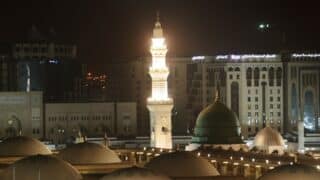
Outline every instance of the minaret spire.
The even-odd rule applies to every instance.
[[[156,16],[156,20],[155,25],[153,31],[153,38],[163,38],[163,31],[161,26],[160,19],[159,11],[157,11]]]
[[[147,106],[150,112],[150,146],[153,147],[167,149],[172,149],[172,134],[171,111],[173,107],[173,101],[168,95],[168,83],[167,81],[169,73],[169,69],[166,64],[166,54],[168,50],[163,34],[163,30],[160,23],[159,13],[157,11],[157,16],[155,24],[153,31],[152,43],[150,48],[150,52],[152,56],[152,62],[149,71],[152,81],[152,91],[151,96],[147,100]]]
[[[156,14],[157,18],[157,22],[160,22],[160,13],[158,9]]]

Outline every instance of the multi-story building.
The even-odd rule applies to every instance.
[[[151,92],[151,79],[148,73],[148,68],[151,62],[151,58],[139,58],[136,60],[123,60],[113,64],[107,66],[107,74],[108,82],[106,87],[107,97],[107,101],[118,102],[123,102],[128,101],[137,103],[137,121],[138,135],[149,136],[149,128],[150,130],[149,121],[149,114],[146,103],[146,99],[150,96]]]
[[[11,51],[12,57],[16,62],[17,91],[43,91],[43,96],[46,101],[57,101],[73,99],[74,95],[76,80],[82,77],[82,64],[77,59],[77,49],[75,44],[58,41],[53,30],[46,35],[41,34],[34,26],[32,28],[27,39],[13,43]]]
[[[77,97],[75,98],[79,101],[84,100],[91,102],[105,102],[107,99],[107,88],[106,88],[108,83],[107,80],[107,76],[104,74],[100,74],[88,72],[84,78],[80,79],[79,78],[79,83],[77,83],[76,89],[75,89]]]
[[[121,103],[49,103],[45,104],[45,132],[46,138],[55,142],[59,142],[72,141],[72,139],[78,136],[81,131],[82,136],[93,137],[102,137],[106,134],[109,136],[126,137],[131,136],[135,136],[137,131],[136,107],[136,103],[126,102]]]
[[[284,92],[285,104],[286,108],[284,110],[285,118],[285,122],[284,127],[287,132],[291,132],[294,134],[299,134],[298,129],[299,121],[303,121],[305,138],[305,143],[306,147],[315,145],[319,146],[320,142],[319,138],[320,134],[320,80],[320,54],[306,54],[302,53],[298,54],[297,53],[293,54],[290,54],[289,57],[285,57],[285,85]]]
[[[36,138],[43,138],[43,107],[42,92],[1,92],[0,95],[0,137],[16,136],[20,134]]]
[[[318,130],[319,112],[319,80],[318,76],[320,63],[318,54],[252,54],[182,57],[167,57],[167,63],[170,70],[170,74],[168,78],[169,96],[174,99],[174,107],[172,112],[173,134],[187,134],[191,132],[199,112],[213,100],[216,86],[219,85],[221,92],[221,101],[224,103],[236,113],[240,121],[242,129],[242,136],[247,137],[254,136],[259,130],[266,126],[271,126],[284,134],[297,130],[297,122],[299,118],[299,114],[304,117],[305,125],[307,132],[312,132],[313,136]],[[110,87],[114,93],[119,93],[119,100],[124,100],[129,99],[137,102],[137,106],[142,109],[146,107],[146,99],[150,94],[150,80],[147,69],[150,64],[150,59],[144,58],[140,58],[110,66],[110,70],[116,67],[111,73],[109,81],[114,83]],[[140,111],[143,113],[138,114],[138,127],[149,127],[149,122],[148,115],[142,116],[140,115],[146,112]],[[118,97],[114,94],[108,97]],[[149,128],[142,128],[145,132]],[[118,80],[125,83],[116,83]],[[120,98],[124,91],[125,95]]]

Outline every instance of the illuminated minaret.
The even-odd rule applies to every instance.
[[[172,138],[171,111],[173,107],[173,100],[168,97],[168,92],[167,79],[169,74],[169,70],[166,64],[166,59],[167,47],[165,43],[165,39],[163,36],[163,31],[159,19],[159,15],[157,15],[157,20],[154,27],[153,31],[152,44],[150,50],[152,57],[152,63],[150,68],[149,66],[149,73],[152,79],[152,96],[148,98],[147,102],[147,106],[150,112],[150,146],[158,148],[171,149],[172,147]]]

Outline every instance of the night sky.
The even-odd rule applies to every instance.
[[[315,1],[271,0],[170,0],[154,1],[150,0],[44,0],[8,0],[8,2],[1,1],[0,10],[0,41],[4,42],[25,39],[28,31],[32,25],[37,26],[41,32],[47,32],[50,28],[54,28],[60,39],[78,44],[79,59],[87,63],[92,70],[100,70],[101,65],[117,61],[121,58],[144,56],[149,56],[148,52],[152,30],[157,10],[161,11],[160,16],[167,40],[169,49],[169,55],[174,56],[201,55],[211,55],[219,53],[248,53],[278,52],[282,50],[308,50],[312,52],[320,51],[320,18],[319,7]],[[259,23],[269,23],[272,28],[262,32],[257,29]]]

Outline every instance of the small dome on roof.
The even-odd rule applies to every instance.
[[[197,118],[196,123],[194,130],[194,135],[192,138],[192,143],[203,144],[243,144],[240,134],[240,124],[236,114],[227,107],[222,103],[220,101],[219,88],[218,88],[215,102],[204,109],[200,113]]]
[[[23,159],[17,161],[4,170],[0,174],[0,180],[10,180],[15,179],[20,180],[33,180],[37,179],[54,180],[80,180],[83,178],[78,171],[68,163],[56,157],[49,155],[36,155],[34,156],[30,156]]]
[[[40,154],[45,155],[51,154],[51,152],[47,147],[47,146],[42,143],[38,140],[30,137],[22,136],[16,136],[14,137],[10,137],[6,139],[2,142],[0,144],[0,156],[27,156]]]
[[[320,177],[320,172],[318,171],[314,168],[310,166],[298,164],[293,164],[295,165],[285,165],[279,166],[272,170],[271,170],[259,178],[259,180],[318,180]]]
[[[211,176],[215,176],[219,175],[219,173],[213,165],[205,159],[201,157],[199,157],[190,152],[180,151],[164,154],[154,158],[149,162],[145,165],[145,167],[164,174],[170,177],[198,177]]]
[[[67,161],[72,164],[97,164],[116,163],[120,163],[121,161],[115,152],[103,145],[95,143],[84,142],[84,143],[73,144],[64,149],[59,152],[58,156],[66,161]]]
[[[266,127],[260,130],[255,137],[254,141],[254,145],[257,147],[275,146],[284,146],[284,141],[280,133],[277,131],[268,126],[266,126]]]
[[[115,171],[103,177],[101,180],[170,180],[170,178],[164,175],[158,173],[146,168],[134,167],[129,167],[131,168],[126,168],[118,170]]]

